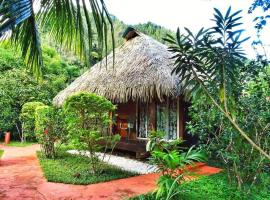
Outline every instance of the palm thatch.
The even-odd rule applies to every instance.
[[[58,94],[54,99],[54,105],[61,106],[67,97],[79,91],[85,91],[95,93],[106,97],[114,102],[126,102],[130,100],[150,101],[154,98],[159,98],[162,102],[164,96],[171,97],[177,97],[180,93],[180,85],[177,76],[172,74],[171,73],[174,66],[174,60],[171,59],[172,53],[168,51],[166,46],[148,36],[133,29],[129,29],[125,34],[126,42],[121,46],[115,49],[115,59],[113,65],[113,54],[107,55],[107,66],[106,63],[106,58],[99,62],[77,79],[65,89]]]

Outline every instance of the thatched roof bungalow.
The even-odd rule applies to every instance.
[[[123,35],[125,39],[125,43],[121,46],[115,49],[115,59],[113,65],[113,53],[110,54],[100,62],[95,65],[72,83],[55,97],[53,103],[58,106],[61,106],[67,97],[79,91],[85,91],[95,93],[106,97],[118,105],[115,119],[117,124],[113,131],[121,134],[122,137],[130,141],[141,141],[145,139],[151,129],[164,130],[167,134],[167,139],[174,139],[184,135],[184,120],[185,112],[184,103],[181,97],[181,85],[177,76],[171,73],[175,62],[171,59],[172,53],[168,51],[165,45],[142,33],[137,31],[132,28],[128,28]]]

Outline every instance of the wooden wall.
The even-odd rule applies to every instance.
[[[118,104],[117,107],[117,112],[116,110],[118,122],[120,121],[118,120],[125,120],[129,121],[134,118],[133,122],[135,127],[131,130],[131,134],[130,139],[136,139],[137,137],[138,126],[137,125],[138,119],[136,120],[139,110],[137,107],[137,102],[133,102],[131,101],[127,103]],[[179,137],[184,138],[185,128],[186,115],[187,109],[187,105],[184,101],[182,97],[177,98],[178,104],[178,131]],[[149,108],[149,125],[153,131],[157,129],[157,106],[156,106],[158,101],[153,101],[148,104]],[[122,132],[124,133],[119,133],[124,136],[125,136],[126,133]],[[118,129],[120,128],[118,124]],[[118,130],[118,132],[121,131],[122,130]]]

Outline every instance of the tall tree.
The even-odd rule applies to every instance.
[[[244,54],[241,44],[249,38],[242,38],[240,34],[244,31],[238,27],[242,24],[239,15],[242,11],[232,12],[230,7],[224,15],[217,9],[215,9],[214,18],[215,26],[207,30],[201,29],[197,34],[193,34],[190,30],[186,28],[187,35],[181,34],[179,30],[177,31],[176,38],[170,36],[166,40],[171,44],[170,49],[175,55],[175,68],[173,72],[179,75],[182,83],[186,83],[184,87],[188,87],[193,95],[203,92],[207,95],[209,99],[239,133],[253,148],[257,150],[263,155],[270,160],[270,154],[264,150],[250,138],[246,132],[239,125],[235,115],[234,108],[237,96],[232,88],[237,88],[237,77],[239,74],[239,70],[244,64]]]

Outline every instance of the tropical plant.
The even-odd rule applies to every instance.
[[[44,154],[47,158],[54,158],[55,156],[55,144],[56,138],[55,133],[56,135],[55,128],[54,120],[55,116],[55,112],[53,107],[47,106],[43,105],[45,106],[38,106],[35,110],[35,130],[36,136]]]
[[[105,142],[107,148],[113,149],[116,143],[120,139],[120,135],[109,135],[108,129],[111,122],[110,118],[109,113],[115,110],[115,106],[111,102],[105,98],[97,95],[85,92],[82,92],[68,97],[64,104],[64,108],[66,115],[66,122],[68,126],[69,136],[70,139],[79,149],[88,151],[89,152],[91,172],[97,176],[102,170],[101,162],[105,157],[106,148],[101,158],[98,157],[97,152],[102,150],[103,146],[99,143]]]
[[[0,36],[5,39],[5,38],[9,37],[8,31],[11,31],[10,41],[21,48],[22,56],[31,70],[37,77],[41,77],[43,62],[41,44],[38,28],[38,26],[44,27],[49,26],[51,29],[51,35],[61,45],[72,50],[88,63],[92,50],[94,38],[98,37],[98,48],[101,54],[104,48],[107,53],[107,45],[108,41],[107,34],[110,30],[111,37],[114,38],[114,31],[112,21],[107,9],[103,0],[94,0],[86,1],[87,0],[68,1],[41,0],[37,13],[35,12],[33,6],[34,2],[30,0],[19,0],[15,2],[11,0],[0,0]],[[90,6],[94,23],[91,23],[89,9]],[[112,39],[112,44],[114,48],[114,39]]]
[[[28,102],[39,101],[48,105],[51,104],[53,98],[58,92],[66,87],[66,85],[76,78],[80,73],[80,68],[76,65],[71,65],[67,63],[57,54],[55,50],[50,47],[46,46],[43,47],[44,72],[43,81],[41,82],[37,82],[30,73],[28,73],[22,60],[18,55],[18,51],[15,51],[10,45],[0,46],[0,111],[1,109],[0,118],[0,128],[2,131],[11,130],[13,133],[13,138],[18,139],[22,137],[20,114],[23,105]]]
[[[247,189],[242,187],[252,186],[261,183],[263,178],[263,173],[267,168],[269,161],[257,151],[250,147],[249,143],[243,138],[239,134],[212,103],[208,99],[206,95],[201,95],[199,99],[192,98],[192,105],[189,110],[190,120],[188,124],[188,131],[199,138],[199,147],[208,150],[211,159],[217,161],[214,163],[222,163],[222,167],[227,170],[228,176],[232,182],[238,182],[238,188]],[[242,72],[241,77],[242,83],[238,89],[242,91],[242,95],[238,99],[236,112],[238,123],[250,131],[248,136],[265,150],[269,153],[270,135],[270,102],[268,99],[270,92],[269,82],[270,73],[269,66],[264,69],[260,69],[252,62],[252,69],[256,66],[256,73],[249,71]]]
[[[22,128],[21,141],[24,142],[28,139],[29,139],[32,141],[36,140],[35,139],[35,111],[37,107],[46,105],[41,102],[26,102],[22,107],[21,113],[20,115],[20,119],[22,123]]]
[[[213,21],[217,24],[210,29],[206,30],[202,29],[195,35],[188,29],[186,28],[187,34],[185,35],[180,33],[179,28],[175,38],[170,36],[165,40],[171,44],[169,50],[175,54],[175,68],[173,72],[177,74],[185,85],[184,87],[189,89],[193,97],[203,92],[215,106],[246,141],[255,149],[267,158],[270,159],[270,155],[250,138],[248,134],[240,127],[235,114],[235,107],[239,93],[234,86],[238,84],[239,69],[244,65],[244,54],[241,44],[247,40],[248,38],[241,39],[241,33],[244,31],[238,27],[242,24],[239,20],[242,18],[239,15],[241,11],[239,11],[232,13],[230,7],[224,15],[216,8]]]
[[[158,187],[155,192],[154,191],[157,200],[168,200],[172,199],[178,195],[181,191],[179,186],[184,180],[185,176],[191,173],[190,168],[186,165],[192,165],[198,161],[205,161],[207,156],[201,151],[197,151],[192,147],[186,151],[180,148],[181,140],[169,141],[164,140],[165,133],[152,131],[150,135],[149,140],[147,146],[150,151],[151,157],[150,159],[151,163],[157,166],[158,170],[162,175],[159,178],[157,183]]]

